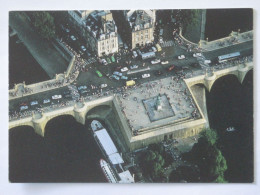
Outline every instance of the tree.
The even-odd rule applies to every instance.
[[[199,138],[198,143],[195,144],[190,152],[183,154],[183,158],[195,164],[199,167],[201,175],[201,181],[204,182],[211,182],[213,181],[218,182],[225,181],[224,178],[224,174],[227,169],[227,166],[226,161],[220,150],[218,149],[216,145],[217,137],[216,131],[211,129],[208,129],[201,133],[201,137]]]
[[[42,11],[44,12],[40,12],[36,11],[38,12],[33,12],[33,23],[35,27],[38,31],[40,35],[47,39],[50,39],[54,37],[55,33],[55,28],[54,19],[48,12]]]

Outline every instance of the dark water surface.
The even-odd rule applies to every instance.
[[[231,31],[235,31],[237,32],[239,28],[241,33],[253,29],[253,10],[251,9],[207,9],[206,16],[205,38],[209,38],[209,41],[221,38],[228,36],[231,32]]]
[[[213,128],[217,130],[219,136],[218,145],[227,161],[228,169],[225,174],[225,177],[228,182],[253,182],[253,71],[251,70],[247,75],[242,85],[239,82],[235,76],[229,76],[218,79],[214,84],[210,93],[207,93],[207,103],[208,115],[211,128]],[[237,130],[233,132],[227,132],[226,128],[231,126]]]
[[[57,118],[56,118],[47,123],[45,137],[43,138],[35,133],[33,129],[27,126],[19,127],[10,130],[9,137],[9,178],[11,182],[107,182],[99,165],[99,160],[103,157],[101,152],[92,135],[90,130],[75,121],[75,119],[70,116],[62,116]]]
[[[31,84],[43,81],[50,79],[48,75],[47,74],[33,57],[23,43],[15,43],[19,40],[17,36],[14,36],[9,39],[9,89],[13,88],[14,84],[22,83],[24,80],[26,84]]]

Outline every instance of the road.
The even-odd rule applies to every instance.
[[[195,58],[192,53],[182,48],[172,41],[172,44],[168,44],[161,52],[156,52],[156,58],[169,61],[169,63],[165,65],[158,64],[152,65],[150,61],[153,59],[143,60],[139,58],[132,59],[132,52],[125,53],[122,49],[120,53],[113,56],[120,61],[112,63],[105,66],[99,63],[95,58],[84,55],[85,60],[89,61],[91,59],[92,63],[90,63],[84,68],[89,71],[81,71],[74,85],[76,86],[87,85],[87,92],[82,96],[90,96],[101,92],[100,88],[101,84],[108,84],[107,88],[102,89],[102,92],[110,91],[112,92],[124,86],[126,81],[121,79],[119,81],[109,78],[115,70],[120,72],[120,67],[128,67],[130,70],[130,66],[135,64],[139,66],[137,70],[149,67],[151,69],[145,71],[136,73],[129,75],[125,72],[122,74],[128,77],[128,80],[135,79],[137,85],[149,81],[158,80],[158,79],[176,75],[176,71],[168,71],[168,67],[172,65],[176,67],[189,67],[183,72],[204,71],[202,67],[198,66],[198,67],[191,66],[192,64],[201,62],[202,58]],[[41,93],[31,95],[15,99],[9,101],[9,111],[19,111],[21,103],[25,102],[29,104],[31,101],[38,100],[39,104],[43,106],[42,102],[45,99],[51,99],[52,96],[60,94],[64,96],[66,91],[70,91],[68,87],[60,88]],[[220,55],[221,55],[238,51],[243,55],[252,55],[253,41],[247,41],[249,42],[242,43],[212,51],[202,53],[204,57],[203,59],[208,59],[214,61]],[[84,40],[80,40],[78,43],[71,40],[70,36],[76,33],[71,29],[69,33],[65,33],[63,38],[70,46],[71,44],[78,53],[80,49],[80,45],[85,45]],[[177,56],[182,54],[185,55],[187,59],[179,60],[178,61]],[[142,79],[142,74],[149,73],[151,78]],[[103,75],[103,77],[99,78],[96,73],[98,69]],[[69,97],[58,101],[68,101],[73,99],[72,97]],[[158,75],[155,74],[159,69],[162,74]],[[29,106],[29,109],[33,110],[36,106]],[[112,55],[105,57],[105,59],[110,58],[110,60]],[[160,56],[165,52],[165,57]],[[53,103],[57,103],[58,100],[54,100]],[[167,41],[171,41],[171,39],[164,39]],[[95,86],[94,88],[90,86]]]

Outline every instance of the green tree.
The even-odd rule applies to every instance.
[[[201,181],[204,182],[214,182],[212,181],[218,182],[225,181],[224,178],[224,174],[227,169],[227,166],[226,161],[220,150],[218,149],[216,145],[217,137],[216,131],[215,131],[211,129],[208,129],[201,133],[201,137],[199,138],[198,143],[195,144],[190,152],[183,154],[183,158],[195,164],[199,167],[201,175]]]
[[[35,27],[38,31],[40,35],[47,39],[50,39],[54,37],[55,33],[55,28],[54,19],[49,13],[44,11],[42,12],[36,11],[38,12],[33,12],[33,23]]]

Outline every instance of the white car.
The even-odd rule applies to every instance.
[[[52,99],[61,99],[62,97],[62,95],[54,95],[53,94]]]
[[[159,41],[162,45],[163,41],[163,39],[164,38],[160,37]]]
[[[81,46],[81,48],[83,51],[87,51],[86,50],[85,46]]]
[[[107,84],[101,84],[101,88],[103,88],[107,87]]]
[[[87,89],[87,86],[83,85],[85,86],[80,86],[79,85],[78,90]]]
[[[138,67],[138,65],[134,65],[130,66],[130,69],[137,69]]]
[[[204,63],[207,64],[211,63],[211,60],[205,60]]]
[[[185,59],[185,55],[181,55],[179,56],[178,57],[179,61],[181,59]]]
[[[156,64],[161,62],[160,59],[156,59],[152,61],[151,60],[151,64]]]
[[[31,106],[38,105],[38,101],[32,101],[30,104]]]
[[[127,67],[123,67],[121,70],[121,72],[125,72],[129,70],[128,69]]]
[[[201,57],[203,55],[200,53],[195,53],[194,52],[193,57]]]
[[[20,112],[21,111],[28,109],[28,106],[21,106],[20,108]]]
[[[144,74],[143,73],[142,78],[149,78],[150,76],[150,74]]]
[[[43,104],[46,104],[50,102],[50,99],[44,99],[43,102]]]
[[[161,63],[162,65],[170,63],[167,61],[162,61]]]
[[[112,75],[111,78],[113,78],[117,80],[121,80],[120,79],[118,76],[114,75]]]
[[[108,64],[106,60],[104,59],[102,59],[101,62],[103,65],[107,65]]]
[[[138,57],[137,52],[135,51],[133,51],[133,54],[134,58]]]
[[[74,42],[76,39],[77,38],[73,35],[72,34],[71,38]]]
[[[122,76],[122,73],[120,73],[116,71],[112,73],[117,76]]]
[[[153,52],[157,52],[157,49],[154,47],[152,47]]]

